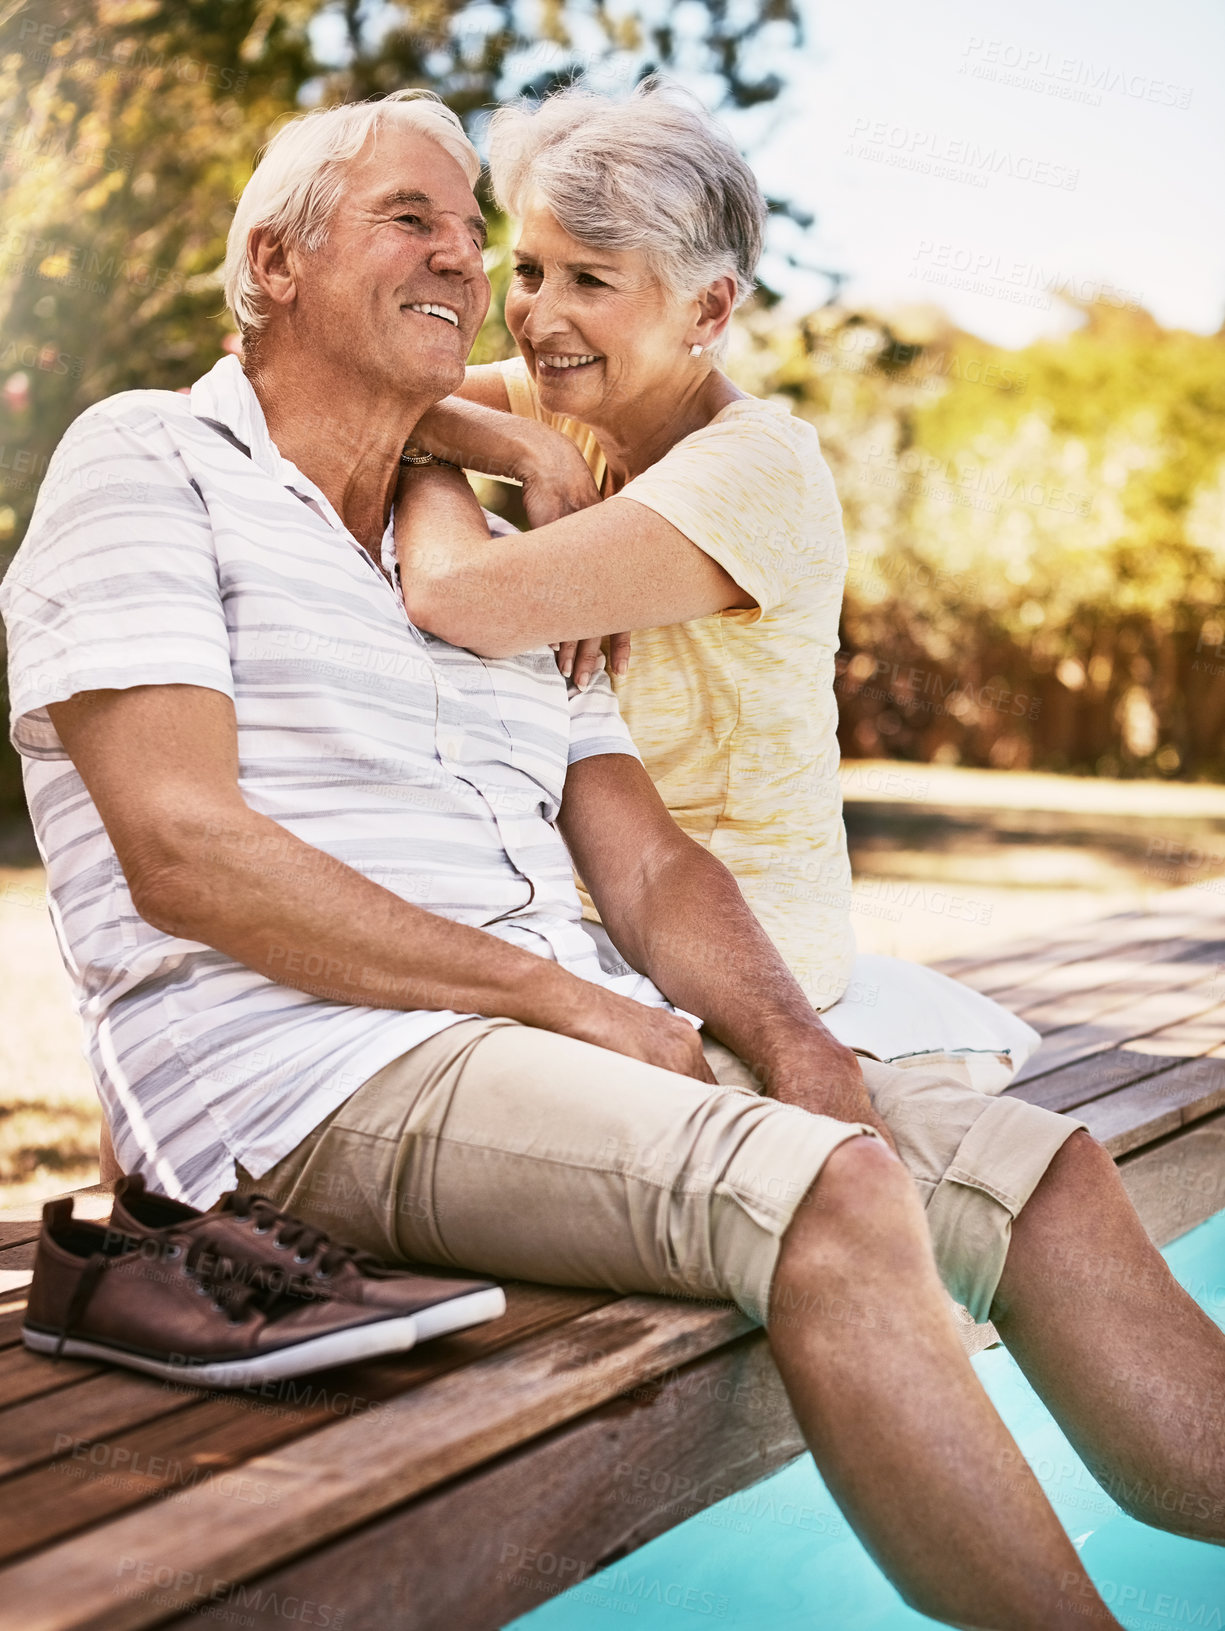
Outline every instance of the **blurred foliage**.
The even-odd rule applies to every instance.
[[[1082,325],[1064,339],[1005,352],[952,329],[938,311],[922,307],[886,316],[829,306],[799,324],[781,325],[772,310],[754,311],[740,327],[731,369],[745,388],[786,398],[818,427],[844,505],[850,560],[838,683],[844,752],[969,764],[1129,775],[1225,776],[1225,337],[1162,330],[1144,311],[1101,304],[1081,309]]]

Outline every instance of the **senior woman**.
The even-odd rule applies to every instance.
[[[626,637],[612,637],[612,683],[642,759],[679,826],[722,858],[817,1009],[829,1010],[857,975],[848,1041],[888,1058],[960,1046],[994,1056],[1027,1052],[1037,1037],[1000,1009],[943,977],[889,959],[855,960],[848,859],[841,810],[834,662],[846,558],[839,501],[814,428],[782,405],[746,395],[719,368],[732,312],[753,290],[767,210],[753,174],[722,128],[697,104],[652,78],[619,102],[571,88],[549,98],[536,110],[502,108],[491,121],[491,177],[500,205],[521,223],[504,315],[522,355],[511,362],[469,369],[464,389],[421,420],[396,504],[396,540],[406,605],[418,626],[492,660],[553,643],[563,668],[582,684],[607,630],[634,630],[632,669]],[[531,532],[493,537],[465,479],[436,459],[521,480]]]

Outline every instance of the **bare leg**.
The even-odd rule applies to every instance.
[[[1003,1481],[998,1470],[1018,1453],[961,1348],[935,1266],[919,1197],[900,1162],[876,1141],[854,1138],[835,1151],[786,1233],[771,1296],[769,1332],[776,1361],[809,1446],[837,1502],[865,1545],[912,1607],[950,1625],[994,1631],[1046,1631],[1065,1626],[1118,1626],[1099,1597],[1040,1487],[1024,1465]]]
[[[1177,1283],[1157,1249],[1150,1242],[1109,1155],[1082,1130],[1066,1142],[1013,1226],[1012,1241],[991,1316],[1002,1338],[1090,1470],[1110,1495],[1135,1517],[1176,1533],[1225,1544],[1225,1336]]]

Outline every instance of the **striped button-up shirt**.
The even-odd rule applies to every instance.
[[[348,531],[321,490],[276,450],[257,398],[235,357],[225,358],[186,395],[156,391],[125,392],[88,409],[70,428],[52,458],[26,538],[0,591],[8,633],[13,742],[23,757],[27,798],[47,871],[52,915],[84,1025],[85,1046],[121,1164],[170,1194],[206,1207],[235,1182],[236,1160],[258,1178],[383,1065],[465,1015],[340,1004],[282,985],[205,945],[165,934],[141,919],[93,801],[59,741],[46,706],[92,689],[181,684],[211,688],[233,699],[237,720],[240,786],[245,802],[295,836],[406,900],[560,962],[576,974],[658,1006],[666,999],[642,976],[605,974],[583,928],[568,852],[555,827],[567,766],[592,754],[635,753],[603,673],[581,694],[566,686],[548,649],[486,661],[415,628],[394,585],[393,534],[386,529],[381,569]],[[249,858],[275,875],[292,875],[289,836]],[[284,976],[326,974],[325,955],[284,951]],[[379,971],[355,971],[374,991]],[[218,850],[237,836],[218,831]]]

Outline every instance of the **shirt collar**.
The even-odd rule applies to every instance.
[[[281,457],[269,434],[261,404],[237,357],[227,354],[193,385],[190,392],[191,410],[198,417],[214,421],[225,427],[248,451],[254,463],[265,472],[279,481],[285,481],[285,470],[295,468]]]
[[[279,452],[270,435],[262,406],[236,355],[225,355],[190,388],[190,407],[196,417],[222,425],[246,449],[256,467],[309,502],[332,526],[352,537],[322,490]],[[389,554],[394,559],[394,522],[389,519],[382,546],[383,564],[386,570]]]

